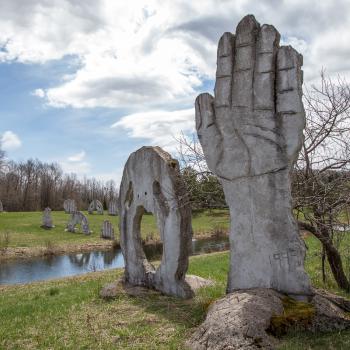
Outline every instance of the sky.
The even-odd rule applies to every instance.
[[[239,20],[247,14],[254,14],[260,24],[273,24],[281,34],[281,44],[294,46],[304,57],[304,82],[308,85],[316,83],[322,68],[331,76],[350,76],[350,47],[349,43],[350,23],[350,0],[260,0],[203,0],[199,1],[161,0],[131,0],[125,1],[101,0],[0,0],[0,140],[8,158],[19,162],[34,157],[46,162],[58,162],[65,172],[106,180],[113,179],[118,183],[129,154],[144,145],[159,145],[176,156],[177,139],[181,133],[191,135],[194,131],[194,101],[199,92],[213,92],[216,63],[216,51],[218,39],[226,31],[234,32]]]

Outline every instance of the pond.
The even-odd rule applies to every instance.
[[[70,254],[54,256],[39,257],[28,259],[22,259],[6,261],[0,264],[0,284],[10,284],[29,283],[35,281],[71,276],[97,271],[114,268],[120,268],[124,267],[124,260],[120,249],[103,251],[96,251],[74,254]],[[225,250],[229,248],[228,238],[222,236],[221,238],[195,239],[192,242],[192,255],[209,252]],[[144,248],[146,256],[150,260],[160,260],[162,253],[162,244],[156,245],[146,245]]]

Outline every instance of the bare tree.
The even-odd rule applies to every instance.
[[[190,140],[183,133],[178,140],[178,150],[181,172],[189,195],[189,199],[191,203],[192,209],[207,209],[227,207],[222,186],[215,175],[208,169],[201,146],[194,134]]]
[[[41,210],[48,206],[55,210],[62,210],[63,201],[68,198],[75,199],[79,208],[86,209],[92,199],[99,199],[105,203],[107,198],[117,197],[117,190],[113,181],[110,181],[107,186],[102,182],[95,179],[89,179],[79,180],[75,174],[64,174],[59,165],[55,163],[44,163],[38,160],[31,160],[17,163],[9,160],[1,173],[0,171],[0,197],[5,206],[8,211],[17,211],[26,210],[30,211]]]
[[[327,258],[334,277],[339,287],[346,290],[350,290],[349,281],[344,271],[341,256],[333,241],[334,231],[339,225],[343,213],[349,209],[350,198],[350,87],[344,79],[339,78],[334,81],[321,72],[321,83],[319,87],[313,86],[305,92],[304,100],[307,122],[305,132],[305,139],[299,157],[293,177],[293,189],[294,207],[298,210],[299,223],[300,227],[312,232],[322,243],[324,254]],[[323,277],[325,272],[323,263]]]
[[[2,148],[0,142],[0,173],[1,175],[4,171],[5,166],[6,162],[5,156],[5,152]]]

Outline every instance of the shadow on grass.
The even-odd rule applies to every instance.
[[[150,290],[146,293],[140,296],[130,297],[130,301],[135,305],[142,308],[144,312],[158,315],[174,324],[179,324],[188,328],[195,327],[204,321],[208,308],[214,301],[224,295],[224,286],[219,284],[211,287],[204,287],[199,290],[194,298],[186,300],[167,296],[153,290]]]

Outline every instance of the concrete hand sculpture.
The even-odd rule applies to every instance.
[[[195,105],[196,113],[196,127],[208,166],[218,177],[223,186],[231,217],[231,231],[230,236],[231,248],[230,269],[227,288],[228,292],[238,289],[260,287],[271,288],[294,295],[311,295],[309,280],[304,270],[305,247],[299,237],[297,225],[292,215],[290,182],[289,174],[302,144],[305,116],[302,101],[302,56],[290,46],[279,46],[280,35],[272,25],[260,25],[251,14],[241,20],[236,29],[236,34],[224,33],[218,44],[215,98],[206,93],[197,97]]]

